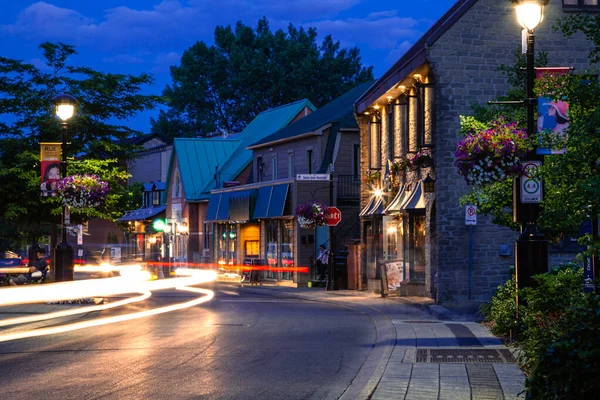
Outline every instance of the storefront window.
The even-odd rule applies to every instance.
[[[282,231],[281,254],[281,259],[282,267],[289,268],[294,266],[293,236],[293,221],[287,220],[282,222]],[[293,280],[293,272],[289,272],[284,270],[281,275],[281,280]]]
[[[217,236],[217,261],[220,266],[227,265],[227,224],[216,224]]]
[[[278,265],[279,256],[278,258],[278,244],[279,240],[278,229],[278,221],[274,220],[266,221],[265,225],[266,243],[266,249],[267,265],[271,268],[276,268]],[[271,271],[270,270],[265,273],[266,278],[271,279],[277,279],[277,272]]]
[[[410,272],[410,280],[417,281],[423,281],[425,278],[425,241],[426,237],[425,224],[425,215],[414,215],[410,217],[410,247],[412,251],[412,264],[409,268]]]
[[[383,220],[385,235],[384,250],[383,255],[385,260],[394,260],[398,259],[398,229],[398,221],[394,217],[388,216],[384,216]]]

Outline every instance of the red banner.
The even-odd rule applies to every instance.
[[[56,183],[60,178],[61,143],[40,143],[40,154],[41,176],[41,183],[40,188],[42,196],[56,196]]]

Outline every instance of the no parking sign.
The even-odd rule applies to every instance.
[[[477,225],[477,207],[473,205],[467,205],[465,208],[465,225]]]

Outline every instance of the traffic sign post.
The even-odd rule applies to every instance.
[[[526,161],[523,165],[523,174],[520,181],[521,191],[521,203],[540,203],[542,200],[542,182],[540,178],[535,176],[537,171],[541,166],[541,162],[537,161]]]
[[[331,206],[327,208],[326,215],[326,221],[328,226],[336,226],[341,222],[342,216],[341,212],[338,208],[334,206]]]
[[[471,292],[472,270],[472,258],[473,226],[477,225],[477,207],[473,205],[467,205],[465,208],[465,225],[469,226],[469,232],[468,255],[468,300],[471,300]]]
[[[465,208],[465,225],[477,225],[477,207],[473,205],[467,205]]]

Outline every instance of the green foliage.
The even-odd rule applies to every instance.
[[[461,128],[459,132],[459,137],[462,137],[472,133],[478,132],[489,128],[489,124],[484,123],[479,121],[473,116],[467,116],[459,115]]]
[[[565,36],[570,36],[578,32],[582,32],[591,43],[592,47],[589,56],[590,62],[595,63],[600,62],[600,15],[585,14],[581,13],[576,13],[563,18],[559,22],[556,28],[562,31]]]
[[[518,330],[518,322],[516,319],[516,283],[514,275],[503,285],[498,287],[497,291],[489,303],[481,306],[480,313],[483,314],[486,322],[493,322],[492,331],[495,335],[508,336]]]
[[[49,225],[59,223],[60,206],[56,198],[40,198],[40,187],[39,142],[60,142],[63,132],[52,107],[51,99],[60,92],[69,92],[79,101],[75,116],[68,123],[68,156],[76,156],[76,161],[71,158],[67,173],[95,173],[111,184],[110,199],[104,207],[83,214],[75,212],[73,219],[75,223],[96,217],[115,219],[127,200],[127,190],[121,187],[127,177],[122,164],[116,163],[116,159],[125,160],[132,156],[134,148],[122,140],[137,133],[119,123],[135,116],[139,112],[151,109],[160,101],[160,97],[141,94],[142,87],[152,83],[151,75],[144,74],[134,76],[99,72],[87,67],[70,65],[69,60],[77,54],[73,46],[46,42],[40,45],[45,66],[41,68],[18,60],[0,57],[0,114],[4,122],[0,122],[0,192],[4,196],[0,205],[0,238],[8,237],[12,240],[27,241],[33,245],[41,236],[49,233]]]
[[[214,33],[214,44],[210,46],[200,40],[184,52],[179,65],[171,67],[172,83],[165,88],[163,94],[168,100],[169,111],[160,113],[158,120],[154,121],[152,131],[170,136],[197,136],[222,129],[230,132],[242,130],[257,114],[268,109],[307,98],[318,107],[341,95],[358,84],[373,79],[372,67],[366,68],[362,67],[358,48],[343,48],[328,35],[319,46],[316,41],[317,33],[315,28],[299,29],[290,24],[286,31],[280,30],[272,31],[267,20],[262,18],[255,29],[238,22],[234,29],[230,26],[218,26]]]
[[[476,205],[478,214],[491,216],[493,224],[509,227],[514,230],[518,229],[519,225],[513,222],[512,207],[512,196],[513,186],[512,179],[507,179],[498,181],[482,187],[473,187],[467,194],[460,198],[459,203],[461,206],[472,205]]]

